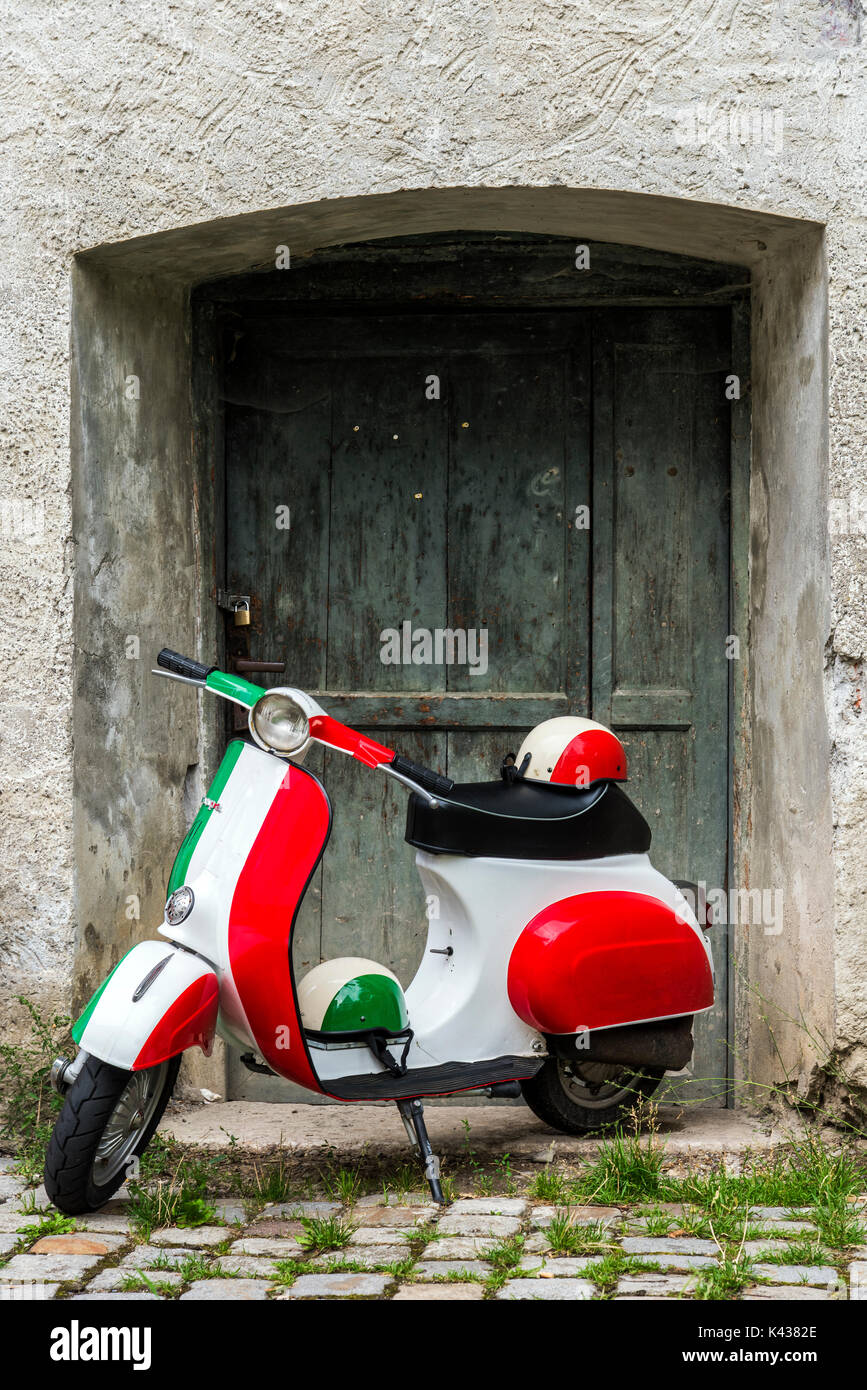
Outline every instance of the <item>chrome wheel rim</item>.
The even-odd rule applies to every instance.
[[[562,1087],[570,1101],[585,1108],[601,1110],[615,1107],[630,1097],[637,1099],[639,1095],[634,1083],[644,1074],[631,1067],[613,1063],[573,1062],[561,1061],[558,1066],[558,1076]]]
[[[141,1139],[143,1133],[152,1119],[163,1091],[169,1063],[165,1062],[158,1066],[133,1074],[121,1094],[104,1129],[94,1157],[91,1173],[93,1183],[98,1187],[106,1186],[125,1167]]]

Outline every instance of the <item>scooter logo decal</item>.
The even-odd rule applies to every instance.
[[[172,958],[172,954],[170,952],[166,957],[159,962],[147,973],[135,990],[132,995],[132,1002],[139,1002]]]

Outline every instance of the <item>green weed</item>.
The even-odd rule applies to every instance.
[[[411,1238],[414,1244],[415,1242],[426,1244],[439,1239],[443,1239],[444,1235],[432,1221],[412,1228]]]
[[[150,1277],[141,1270],[126,1276],[121,1285],[121,1291],[128,1292],[148,1291],[160,1295],[167,1295],[171,1296],[177,1293],[177,1287],[170,1282],[157,1280]]]
[[[17,1228],[17,1233],[29,1236],[31,1242],[46,1236],[72,1233],[76,1231],[76,1222],[74,1218],[68,1217],[57,1211],[50,1211],[43,1213],[39,1213],[40,1218],[37,1225],[26,1225]]]
[[[735,1257],[727,1252],[718,1264],[701,1269],[695,1289],[687,1296],[698,1301],[716,1300],[727,1301],[736,1298],[741,1291],[753,1281],[753,1260],[739,1252]]]
[[[554,1204],[564,1204],[567,1199],[567,1181],[564,1175],[550,1169],[546,1169],[534,1176],[528,1190],[528,1194],[531,1198],[544,1202]]]
[[[663,1175],[664,1147],[657,1143],[653,1132],[645,1139],[638,1135],[624,1133],[622,1129],[618,1129],[601,1144],[596,1158],[570,1187],[575,1193],[603,1204],[619,1205],[627,1201],[674,1200],[674,1183]]]
[[[512,1276],[512,1272],[517,1270],[524,1253],[525,1237],[519,1234],[504,1239],[481,1257],[492,1266],[491,1272],[485,1281],[488,1288],[495,1290],[503,1285]]]
[[[443,1274],[431,1275],[425,1274],[425,1282],[440,1283],[486,1283],[486,1277],[467,1270],[453,1270]]]
[[[577,1225],[572,1222],[568,1211],[556,1213],[544,1233],[553,1254],[564,1256],[577,1256],[583,1254],[594,1254],[616,1248],[616,1242],[612,1238],[610,1230],[601,1222],[594,1222],[587,1225]]]
[[[390,1273],[395,1279],[408,1278],[412,1275],[416,1263],[413,1257],[407,1256],[405,1259],[377,1266],[381,1271]]]
[[[647,1236],[666,1237],[670,1230],[688,1226],[686,1221],[676,1220],[656,1206],[645,1210],[640,1210],[634,1214],[643,1216]]]
[[[358,1223],[350,1223],[340,1217],[330,1216],[321,1218],[302,1218],[303,1232],[298,1238],[299,1243],[307,1252],[324,1252],[343,1249],[351,1242],[353,1234],[358,1228]]]
[[[321,1272],[314,1263],[308,1260],[295,1259],[278,1260],[275,1264],[274,1282],[290,1287],[300,1275]]]
[[[335,1200],[347,1205],[355,1201],[361,1192],[361,1177],[357,1171],[346,1168],[340,1168],[335,1172],[322,1174],[322,1181],[325,1192],[330,1200]]]
[[[417,1189],[419,1185],[419,1173],[416,1167],[408,1163],[403,1163],[382,1180],[382,1192],[385,1197],[393,1196],[397,1197],[399,1202],[409,1193]]]
[[[832,1197],[816,1206],[811,1217],[818,1229],[822,1240],[829,1246],[837,1250],[845,1250],[863,1243],[867,1240],[867,1227],[864,1223],[863,1215],[853,1211],[852,1206],[844,1198]]]
[[[30,1028],[30,1040],[21,1044],[0,1044],[0,1101],[3,1113],[3,1139],[16,1153],[18,1171],[25,1177],[35,1179],[41,1177],[46,1147],[64,1099],[50,1086],[50,1068],[56,1056],[69,1047],[69,1017],[58,1013],[46,1018],[36,1006],[23,995],[16,998],[28,1013]]]
[[[372,1266],[344,1258],[333,1257],[324,1263],[323,1267],[317,1267],[317,1272],[334,1273],[369,1273]]]
[[[254,1163],[253,1168],[252,1192],[259,1203],[263,1204],[288,1202],[296,1195],[296,1180],[289,1167],[287,1156],[281,1151],[276,1161],[261,1169]]]
[[[611,1297],[615,1291],[618,1281],[625,1274],[645,1272],[657,1272],[661,1266],[652,1259],[628,1255],[618,1250],[611,1250],[597,1263],[589,1264],[581,1271],[579,1276],[595,1284],[601,1297]]]
[[[130,1196],[129,1214],[138,1231],[147,1240],[154,1228],[173,1225],[189,1228],[211,1223],[216,1216],[216,1208],[207,1200],[207,1190],[211,1182],[214,1164],[208,1160],[194,1162],[181,1155],[171,1178],[140,1178],[129,1183]],[[159,1162],[161,1172],[165,1154],[154,1158],[154,1163]]]
[[[789,1242],[785,1250],[769,1252],[761,1256],[761,1261],[767,1264],[790,1265],[825,1265],[829,1263],[830,1258],[822,1242],[818,1237],[803,1236]]]

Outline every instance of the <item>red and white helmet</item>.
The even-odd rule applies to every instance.
[[[550,719],[538,725],[527,735],[517,755],[516,766],[520,770],[528,753],[531,757],[523,775],[527,778],[575,787],[586,787],[600,780],[625,781],[627,777],[627,763],[625,751],[618,738],[603,725],[583,718],[563,716]]]

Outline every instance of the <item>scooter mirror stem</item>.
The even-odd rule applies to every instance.
[[[381,763],[377,765],[377,769],[385,772],[406,786],[422,798],[431,809],[437,808],[440,804],[437,798],[432,795],[425,789],[408,777],[396,771],[389,764]]]

